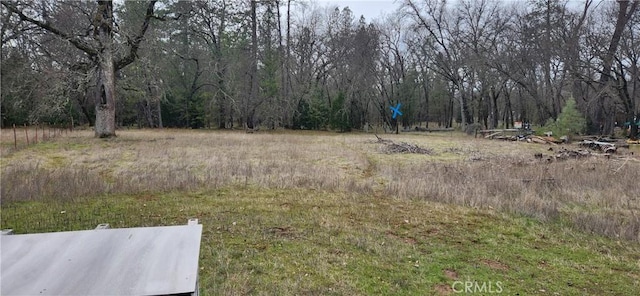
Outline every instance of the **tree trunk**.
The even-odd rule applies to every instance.
[[[291,0],[287,0],[287,12],[286,21],[287,25],[286,40],[285,66],[285,81],[284,79],[285,84],[284,88],[285,92],[285,100],[290,101],[290,97],[292,92],[293,92],[291,84],[291,80],[290,73],[291,75],[290,67],[291,61],[290,63],[291,57]]]
[[[85,88],[84,96],[82,98],[80,97],[77,98],[77,101],[82,113],[85,117],[90,126],[95,126],[95,119],[90,113],[86,103],[89,96],[89,94],[88,89]]]
[[[115,131],[115,80],[113,68],[113,62],[110,50],[106,50],[100,57],[104,61],[100,61],[97,71],[97,80],[98,82],[96,90],[96,111],[95,132],[95,136],[102,138],[116,136]]]
[[[604,89],[610,86],[611,75],[614,57],[624,30],[627,23],[633,14],[640,2],[640,1],[634,0],[629,7],[629,1],[625,0],[618,0],[619,8],[615,28],[606,53],[603,59],[603,65],[601,75],[599,81]],[[600,131],[603,134],[609,134],[613,131],[612,104],[610,101],[611,97],[608,91],[604,91],[602,95],[599,96],[598,101],[599,108],[596,114],[595,122],[601,126]]]
[[[467,97],[464,91],[460,90],[460,98],[459,102],[460,102],[461,113],[462,119],[461,117],[462,125],[463,129],[465,129],[467,125],[473,123],[473,120],[469,110],[468,101]]]
[[[629,137],[634,141],[637,137],[638,131],[637,120],[636,107],[634,98],[631,95],[629,91],[629,87],[624,68],[622,61],[618,60],[618,65],[619,69],[615,71],[615,76],[611,77],[617,81],[617,87],[618,94],[623,104],[623,108],[625,112],[626,118],[630,124],[630,130]],[[631,78],[634,78],[634,75],[632,74]]]
[[[423,77],[423,80],[421,84],[424,94],[424,100],[425,104],[424,111],[425,109],[425,114],[424,118],[426,123],[424,128],[429,128],[429,91],[428,82],[426,78],[427,77]]]
[[[218,80],[218,92],[216,96],[216,101],[218,109],[218,129],[225,129],[226,127],[227,114],[225,106],[225,91],[224,80],[222,71],[218,70],[217,72]],[[221,66],[221,59],[218,59],[217,65],[219,70]]]
[[[162,115],[161,106],[161,100],[159,97],[156,102],[157,106],[157,112],[158,124],[158,128],[162,129],[163,127]]]
[[[505,127],[507,130],[511,126],[513,126],[513,113],[511,104],[510,91],[511,90],[505,90],[505,112],[504,110],[505,118]]]
[[[98,60],[96,72],[97,79],[96,98],[96,111],[95,136],[102,138],[116,136],[115,131],[115,74],[112,43],[113,6],[111,1],[98,1],[98,10],[94,19],[96,27],[94,33],[98,40],[101,42],[103,47],[98,54]]]
[[[283,44],[282,26],[281,23],[280,1],[276,0],[277,17],[278,41],[278,54],[280,65],[280,89],[279,89],[282,101],[284,106],[290,107],[286,87],[286,72],[287,70],[286,65],[285,50]],[[291,118],[291,109],[287,107],[282,114],[281,112],[281,118],[285,125],[290,125],[292,121]]]
[[[251,129],[254,128],[254,119],[255,107],[250,107],[257,103],[258,93],[259,89],[258,80],[258,71],[257,67],[258,61],[257,62],[258,57],[257,20],[256,12],[257,0],[251,0],[251,46],[251,72],[250,79],[251,77],[250,94],[250,102],[246,104],[245,115],[246,116],[245,121],[247,127]]]
[[[227,65],[222,53],[224,39],[222,37],[224,34],[226,26],[226,17],[227,5],[226,1],[223,0],[220,17],[219,15],[220,22],[218,28],[217,34],[211,31],[212,36],[218,36],[217,40],[214,37],[214,60],[216,68],[217,85],[218,89],[216,97],[216,102],[218,109],[218,129],[225,129],[230,116],[227,115],[233,112],[230,107],[228,109],[227,97],[227,93],[225,85]],[[233,120],[231,120],[231,126],[233,126]]]
[[[448,95],[449,100],[448,104],[446,122],[446,128],[450,128],[453,127],[454,113],[454,109],[455,91],[452,87],[449,90],[449,97]]]
[[[16,14],[20,19],[43,29],[67,41],[80,50],[86,53],[95,64],[93,64],[95,70],[96,90],[95,96],[96,106],[95,135],[99,137],[109,137],[116,136],[115,131],[115,71],[123,68],[134,61],[137,56],[137,52],[145,34],[154,15],[155,0],[149,1],[145,17],[138,33],[127,42],[130,47],[127,55],[115,61],[113,57],[113,5],[111,0],[97,0],[98,6],[92,20],[92,24],[94,28],[93,36],[98,46],[94,46],[85,40],[86,35],[74,35],[59,29],[52,22],[39,20],[43,17],[30,17],[20,10],[15,3],[8,1],[2,1],[2,5],[11,12]],[[85,109],[83,113],[88,114]]]

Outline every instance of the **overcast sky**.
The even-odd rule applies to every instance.
[[[330,5],[338,5],[341,9],[347,6],[353,11],[355,19],[358,20],[360,15],[364,15],[368,22],[378,17],[382,14],[390,14],[399,8],[403,0],[310,0],[318,3],[322,7]],[[575,8],[580,9],[584,4],[584,0],[569,0],[569,6]],[[511,4],[513,3],[524,2],[524,0],[499,0],[499,1]],[[593,1],[595,2],[592,7],[598,5],[599,1]],[[455,0],[449,2],[454,4]],[[419,4],[422,1],[418,1]]]
[[[317,2],[320,6],[335,5],[339,6],[342,10],[347,5],[353,13],[356,20],[363,14],[368,22],[384,13],[385,14],[390,14],[400,6],[401,0],[311,0]]]

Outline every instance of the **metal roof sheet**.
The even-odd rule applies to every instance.
[[[105,229],[65,232],[13,235],[0,235],[1,265],[0,295],[159,295],[189,293],[195,293],[196,286],[202,225],[196,223],[190,225],[137,228]]]

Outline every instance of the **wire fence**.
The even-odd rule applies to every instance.
[[[13,124],[10,130],[3,130],[2,143],[3,143],[2,147],[4,152],[16,151],[36,144],[45,142],[58,137],[70,134],[75,130],[73,125],[66,126],[41,124],[17,126]]]

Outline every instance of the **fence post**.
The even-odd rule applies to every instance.
[[[27,145],[28,147],[29,143],[28,130],[28,129],[26,124],[24,124],[25,132],[26,139]]]
[[[37,144],[38,142],[38,128],[39,124],[36,124],[36,128],[35,139],[34,144]]]
[[[14,123],[13,125],[14,141],[14,149],[17,149],[17,141],[16,128]]]

